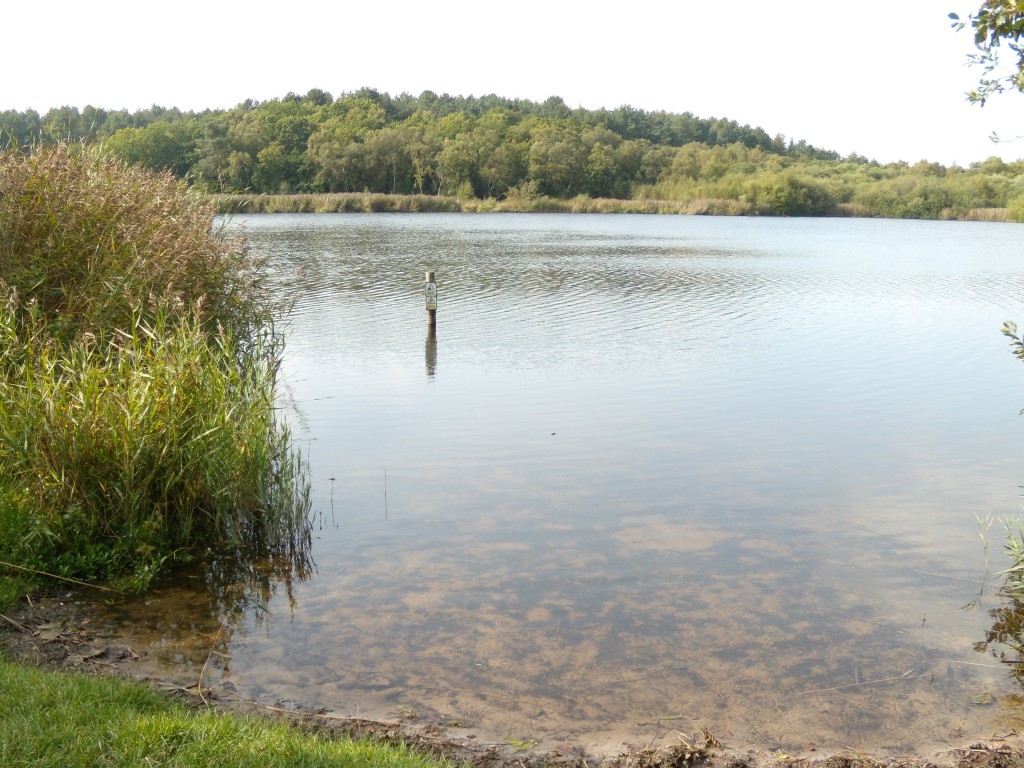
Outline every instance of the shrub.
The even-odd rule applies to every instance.
[[[279,421],[274,401],[281,340],[272,328],[272,308],[259,268],[239,242],[226,240],[211,228],[212,212],[171,178],[93,156],[81,149],[62,146],[26,154],[0,153],[0,507],[0,554],[34,568],[81,578],[105,578],[128,572],[143,586],[166,558],[176,553],[279,554],[300,551],[308,541],[308,491],[286,427]]]
[[[1018,222],[1024,222],[1024,193],[1008,201],[1007,208],[1007,217],[1009,221]]]
[[[66,341],[85,331],[96,335],[130,326],[141,309],[150,319],[164,307],[189,305],[201,309],[201,320],[211,329],[218,323],[246,336],[257,332],[267,319],[268,294],[264,291],[259,264],[250,259],[241,241],[229,241],[210,232],[214,208],[169,174],[156,174],[89,151],[85,148],[60,145],[25,153],[9,150],[0,155],[0,275],[26,301],[36,300],[47,321],[50,335]]]

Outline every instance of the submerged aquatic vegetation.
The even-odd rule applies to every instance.
[[[272,323],[274,309],[259,266],[238,241],[228,240],[212,229],[213,210],[191,196],[180,182],[90,154],[86,149],[63,146],[24,153],[11,150],[0,155],[0,551],[5,559],[62,576],[96,579],[128,574],[142,587],[169,557],[199,555],[304,557],[309,537],[308,490],[299,457],[274,401],[282,342]]]

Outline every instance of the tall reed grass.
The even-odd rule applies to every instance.
[[[220,194],[210,195],[210,199],[219,212],[227,214],[244,213],[305,213],[392,212],[460,212],[465,209],[457,198],[429,195],[396,195],[380,193],[332,193],[321,194],[264,195],[260,194]]]
[[[377,193],[298,194],[288,195],[228,194],[209,195],[209,199],[220,213],[287,213],[462,212],[578,213],[626,213],[704,215],[773,215],[769,205],[722,198],[701,198],[690,200],[628,199],[594,198],[584,195],[563,199],[537,194],[518,194],[511,192],[503,199],[460,198],[428,195],[396,195]]]
[[[150,316],[169,304],[196,305],[205,323],[229,325],[248,335],[264,324],[268,300],[259,264],[252,260],[241,242],[218,237],[210,230],[215,208],[169,174],[156,174],[100,155],[82,146],[61,145],[24,152],[10,150],[0,154],[0,276],[27,300],[35,299],[49,322],[49,334],[65,341],[84,331],[98,334],[130,326],[140,307]]]
[[[211,204],[191,196],[181,182],[96,156],[83,146],[0,153],[0,555],[19,564],[64,576],[97,579],[126,574],[143,587],[169,556],[301,556],[309,541],[309,496],[302,465],[274,402],[281,341],[273,326],[273,307],[259,264],[250,259],[243,245],[213,230]]]
[[[1013,220],[1010,216],[1007,208],[973,208],[960,212],[943,212],[943,218],[950,218],[965,221],[1004,222],[1008,222]]]

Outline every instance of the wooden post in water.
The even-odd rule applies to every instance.
[[[429,324],[432,328],[436,326],[437,296],[437,289],[434,271],[426,271],[425,291],[426,307]]]

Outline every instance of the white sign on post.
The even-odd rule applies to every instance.
[[[436,283],[432,282],[428,282],[425,286],[426,310],[437,310],[437,290]]]

